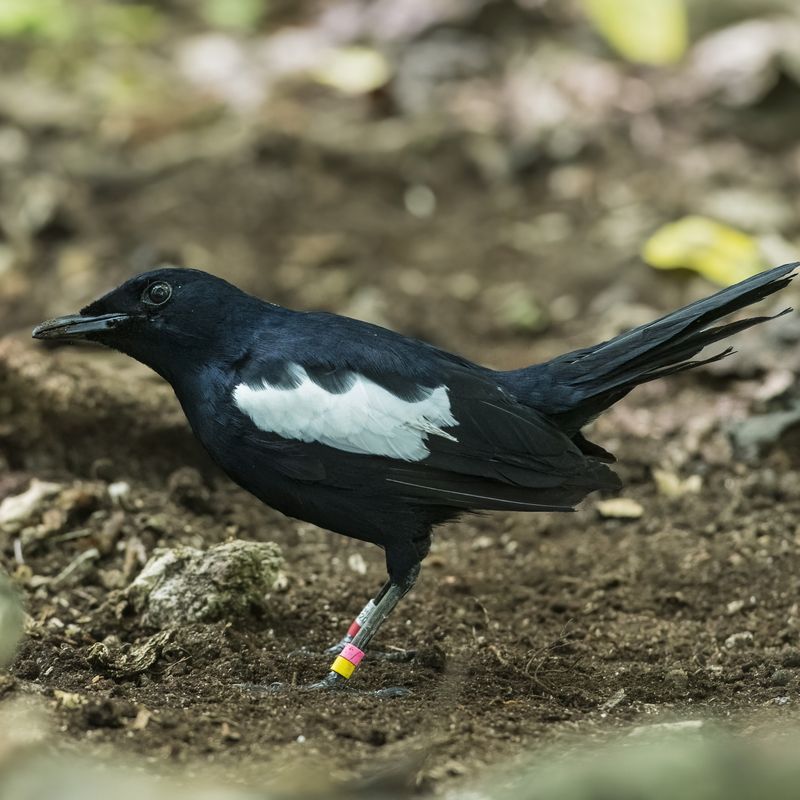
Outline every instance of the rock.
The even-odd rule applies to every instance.
[[[193,623],[235,619],[253,612],[263,612],[266,606],[266,595],[275,589],[282,578],[283,559],[277,544],[236,540],[212,547],[205,551],[183,546],[167,549],[157,549],[127,591],[127,601],[145,625],[167,627]]]
[[[596,505],[597,510],[601,517],[605,518],[622,519],[638,519],[643,515],[644,509],[642,505],[631,498],[619,497],[598,502]]]
[[[17,533],[24,524],[39,511],[45,500],[59,492],[63,488],[60,484],[45,482],[37,479],[33,479],[28,489],[21,494],[5,498],[0,505],[0,528],[11,533]]]
[[[778,669],[769,677],[769,686],[783,687],[788,685],[791,681],[792,677],[792,673],[785,669]]]
[[[753,644],[754,638],[753,633],[749,631],[744,631],[733,634],[726,638],[724,645],[728,650],[738,649],[742,649]]]

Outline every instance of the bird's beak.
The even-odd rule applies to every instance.
[[[37,326],[32,333],[33,338],[42,339],[85,339],[90,334],[105,332],[118,326],[121,322],[130,319],[129,314],[119,313],[111,313],[97,316],[70,315],[48,320]]]

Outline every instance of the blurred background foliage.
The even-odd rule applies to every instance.
[[[156,3],[85,0],[5,0],[0,7],[0,173],[0,305],[6,330],[83,301],[115,280],[163,259],[213,269],[286,303],[325,306],[436,338],[425,316],[440,299],[455,342],[472,338],[458,321],[471,312],[476,335],[531,336],[587,313],[597,289],[619,278],[653,304],[662,292],[636,265],[641,257],[656,267],[694,270],[715,283],[727,284],[796,252],[799,105],[800,14],[789,0],[572,0],[337,0],[291,3],[280,0],[166,0]],[[466,249],[459,230],[475,229],[477,218],[486,226],[482,245]],[[55,275],[60,290],[30,292],[36,281]],[[564,280],[552,273],[562,254],[571,264]],[[589,284],[585,293],[570,288],[577,278]],[[223,211],[217,205],[216,190],[229,198]],[[563,250],[578,235],[584,244]]]

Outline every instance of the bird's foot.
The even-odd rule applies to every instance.
[[[337,674],[330,672],[323,679],[309,684],[301,684],[286,682],[275,682],[268,684],[257,684],[253,683],[237,684],[237,688],[253,694],[277,694],[285,692],[338,691],[350,691],[346,681]]]
[[[397,648],[391,648],[383,651],[370,649],[368,653],[365,657],[376,660],[380,660],[392,662],[409,662],[415,658],[417,650],[408,650]],[[308,647],[304,646],[290,652],[289,655],[293,657],[314,657],[322,655],[339,655],[345,646],[352,641],[345,638],[336,644],[320,652]]]
[[[395,698],[404,697],[410,695],[410,690],[404,687],[387,687],[376,690],[358,689],[348,685],[348,681],[336,673],[330,671],[323,679],[310,684],[295,684],[283,682],[277,682],[266,685],[254,684],[237,684],[238,688],[246,692],[259,695],[270,694],[278,694],[286,692],[323,692],[332,691],[371,696],[378,698]]]

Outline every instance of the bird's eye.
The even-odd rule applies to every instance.
[[[163,282],[157,282],[148,286],[145,290],[142,296],[142,302],[148,305],[155,306],[161,306],[169,300],[172,294],[172,289],[169,283]]]

